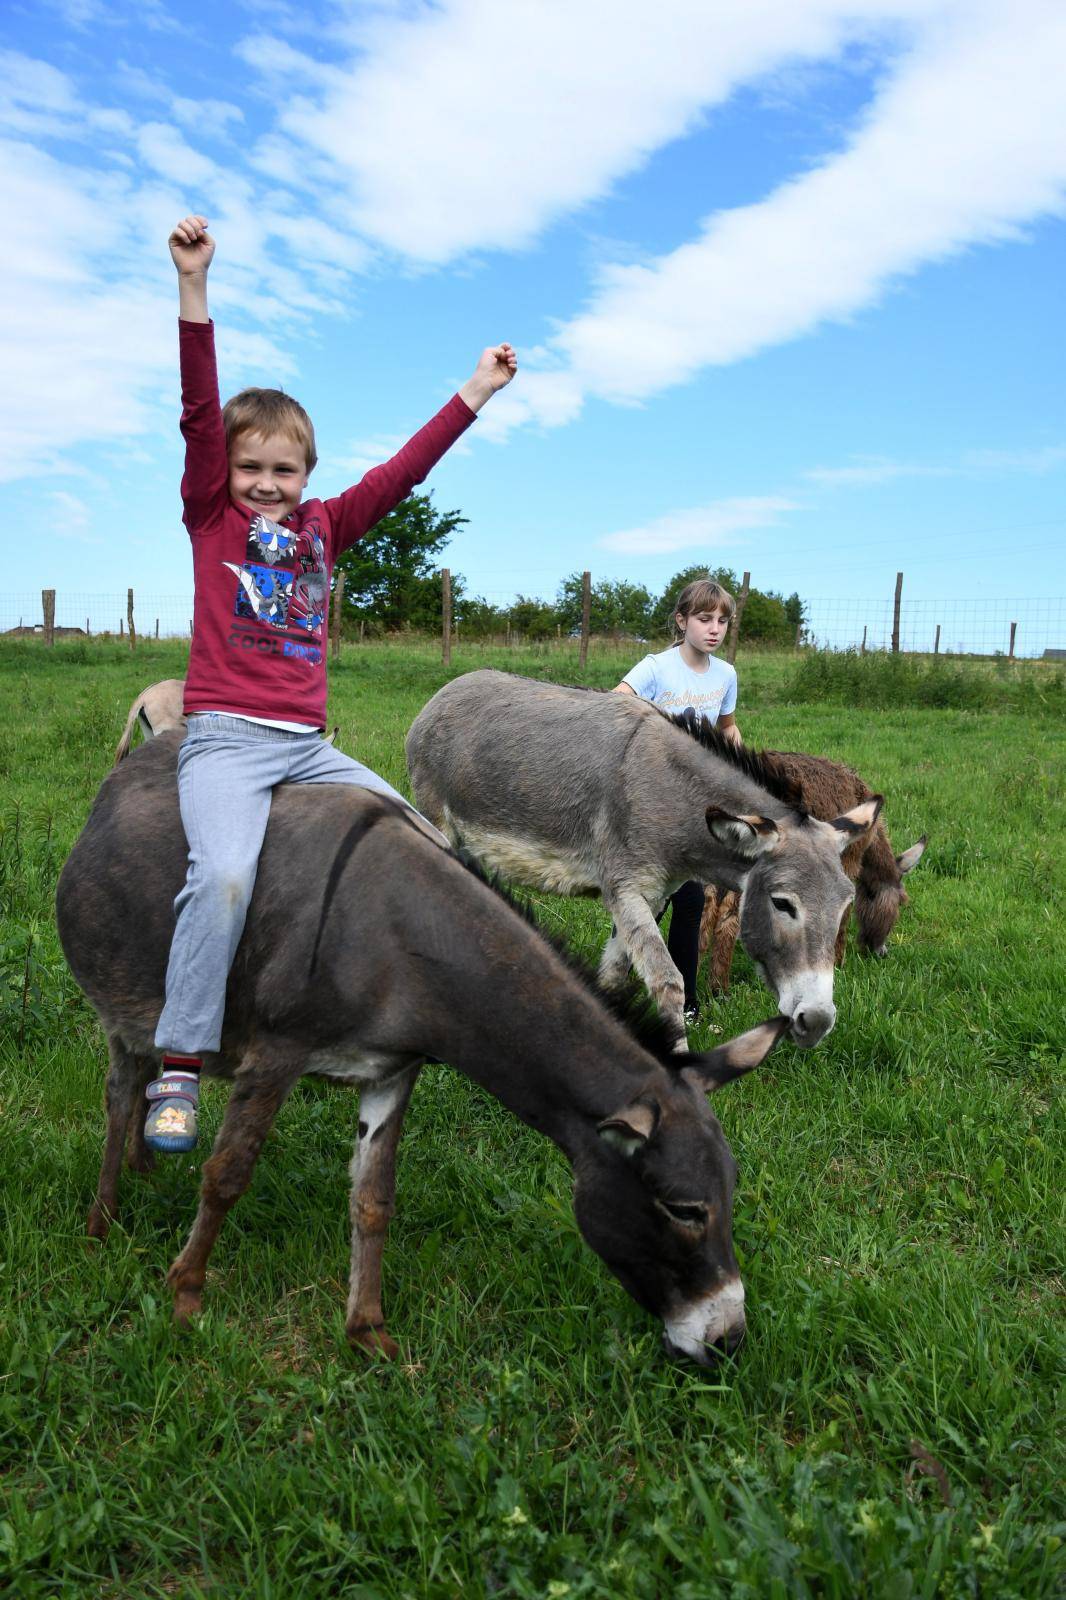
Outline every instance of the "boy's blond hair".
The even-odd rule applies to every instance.
[[[318,462],[313,425],[306,411],[296,400],[277,389],[246,388],[228,400],[222,410],[228,452],[232,453],[235,441],[244,434],[258,434],[264,437],[274,434],[286,435],[304,452],[308,474]]]
[[[694,613],[721,610],[726,612],[731,621],[735,614],[736,602],[731,593],[709,577],[693,581],[685,586],[674,601],[671,616],[675,630],[680,636],[674,643],[680,643],[685,631],[677,628],[677,618],[679,614],[686,619]]]

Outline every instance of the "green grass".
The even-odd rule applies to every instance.
[[[47,652],[34,641],[0,647],[0,1099],[4,1245],[0,1335],[0,1589],[17,1596],[247,1596],[273,1600],[480,1595],[761,1600],[765,1597],[1043,1597],[1063,1592],[1061,1419],[1062,1113],[1063,723],[1042,697],[1013,712],[899,704],[877,709],[815,700],[795,655],[741,657],[740,722],[749,741],[840,756],[885,792],[896,848],[931,837],[886,963],[849,959],[838,980],[839,1025],[822,1049],[804,1056],[783,1045],[762,1072],[724,1092],[716,1105],[741,1167],[734,1227],[748,1292],[749,1337],[738,1363],[710,1372],[665,1363],[654,1327],[581,1243],[570,1213],[568,1169],[553,1148],[444,1066],[423,1072],[401,1149],[397,1206],[385,1262],[386,1315],[406,1357],[392,1368],[349,1355],[343,1341],[347,1162],[357,1114],[354,1094],[307,1082],[285,1106],[248,1193],[229,1217],[213,1259],[205,1319],[188,1337],[173,1334],[163,1277],[196,1208],[196,1169],[184,1158],[123,1185],[123,1219],[103,1248],[87,1248],[82,1231],[101,1152],[103,1039],[64,968],[52,925],[52,888],[139,687],[184,670],[179,646],[78,643]],[[445,674],[431,645],[350,647],[333,675],[331,707],[344,744],[403,787],[403,732]],[[575,650],[457,651],[453,672],[489,663],[579,682]],[[591,957],[607,931],[599,906],[534,896],[539,915]],[[731,1034],[768,1015],[769,999],[740,955],[731,998],[710,1010]],[[594,647],[585,681],[611,685],[633,657]],[[227,1091],[206,1085],[206,1138],[213,1136]]]

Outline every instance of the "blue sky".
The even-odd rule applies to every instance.
[[[192,569],[180,521],[173,279],[165,234],[185,211],[206,213],[219,244],[210,284],[226,392],[249,382],[283,385],[304,400],[316,423],[321,461],[311,487],[332,494],[404,440],[466,378],[482,346],[506,337],[519,348],[523,371],[430,479],[439,506],[470,518],[447,555],[474,593],[552,595],[564,574],[583,568],[660,588],[675,570],[700,561],[751,569],[754,583],[823,598],[889,595],[900,566],[911,598],[1066,595],[1066,430],[1062,286],[1066,279],[1066,9],[1045,0],[663,0],[441,0],[437,3],[207,5],[41,0],[8,7],[0,105],[0,163],[8,219],[0,472],[9,538],[19,528],[19,592],[187,594]]]

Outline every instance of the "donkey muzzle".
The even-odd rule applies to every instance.
[[[673,1358],[687,1358],[707,1367],[723,1356],[732,1356],[742,1343],[746,1333],[743,1284],[737,1276],[726,1281],[719,1289],[664,1319],[664,1345]]]
[[[791,1019],[791,1038],[799,1048],[806,1049],[817,1045],[832,1029],[836,1020],[836,1008],[833,1002],[833,973],[812,971],[799,974],[794,978],[782,984],[778,998],[779,1010]]]

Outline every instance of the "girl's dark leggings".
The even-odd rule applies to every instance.
[[[696,984],[699,959],[699,932],[704,900],[704,884],[691,880],[681,885],[667,903],[674,907],[667,942],[668,952],[683,978],[686,1010],[697,1003]]]

